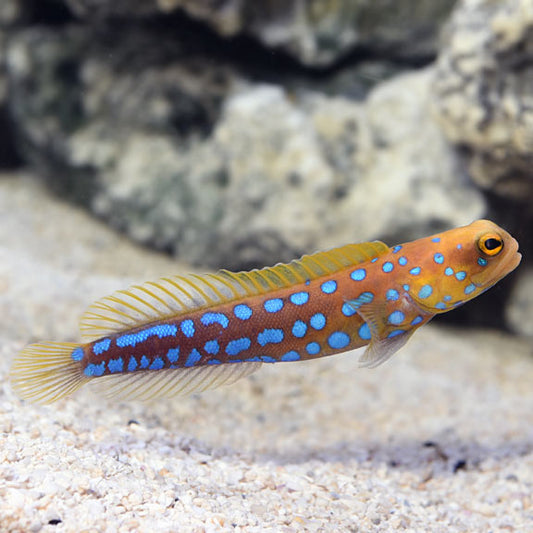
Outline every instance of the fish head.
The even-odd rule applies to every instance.
[[[491,221],[485,220],[478,220],[469,225],[454,229],[404,245],[405,253],[409,259],[410,270],[409,281],[409,294],[423,310],[433,313],[443,313],[474,298],[491,287],[517,267],[521,260],[521,255],[518,251],[518,243],[510,234]]]

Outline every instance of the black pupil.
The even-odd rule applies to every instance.
[[[493,250],[499,248],[501,245],[501,241],[497,239],[493,238],[490,238],[486,240],[484,244],[486,249],[489,250]]]

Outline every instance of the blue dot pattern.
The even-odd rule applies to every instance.
[[[220,324],[223,328],[227,328],[229,321],[227,317],[223,313],[211,312],[207,312],[202,316],[200,320],[203,325],[206,326],[216,323]]]
[[[428,298],[433,293],[433,289],[431,285],[426,284],[421,287],[418,294],[419,298],[424,299]]]
[[[406,265],[408,261],[406,257],[403,256],[398,259],[398,261],[399,265],[404,266]]]
[[[317,313],[311,317],[310,320],[310,325],[316,330],[321,330],[325,327],[326,323],[326,318],[324,314],[320,313]]]
[[[393,263],[391,262],[385,262],[382,267],[383,272],[388,273],[392,271],[394,267]]]
[[[275,299],[270,299],[264,302],[264,310],[270,313],[275,313],[279,311],[283,308],[283,300],[279,298],[273,298]]]
[[[312,342],[307,344],[306,349],[307,353],[311,355],[317,355],[320,351],[320,345],[316,342]]]
[[[114,359],[110,359],[108,362],[108,368],[111,373],[115,373],[122,372],[123,370],[124,364],[123,359],[121,357]]]
[[[464,293],[467,295],[471,294],[476,289],[476,285],[472,283],[468,285],[467,285],[464,290]]]
[[[359,337],[364,340],[370,340],[371,338],[371,333],[367,323],[365,323],[359,328],[358,333]]]
[[[333,280],[329,280],[321,284],[321,290],[326,294],[331,294],[335,292],[337,288],[337,282]]]
[[[252,315],[252,310],[248,305],[244,304],[239,304],[234,307],[234,308],[233,312],[236,317],[241,320],[248,320]]]
[[[251,340],[246,337],[241,337],[243,338],[236,339],[229,342],[225,350],[228,355],[233,356],[237,355],[241,352],[250,348],[251,344]]]
[[[195,332],[194,322],[192,320],[188,319],[186,320],[185,320],[181,323],[180,328],[182,332],[186,337],[190,338],[194,336]]]
[[[284,338],[284,334],[282,329],[267,328],[260,332],[257,337],[257,341],[261,346],[265,346],[266,344],[273,343],[281,343]]]
[[[124,347],[128,346],[135,347],[138,343],[142,343],[152,336],[156,336],[161,339],[170,336],[175,336],[177,333],[177,326],[170,324],[163,324],[150,327],[132,334],[126,334],[121,336],[116,339],[116,345],[120,347]]]
[[[293,350],[290,351],[282,355],[281,360],[285,362],[296,361],[300,359],[300,357],[299,353]]]
[[[307,292],[299,292],[292,294],[290,297],[290,301],[294,304],[299,306],[307,303],[309,299],[309,293]]]
[[[292,330],[292,334],[296,337],[300,338],[304,337],[307,331],[307,327],[306,323],[300,320],[297,320],[294,324]]]
[[[340,349],[344,348],[349,345],[350,341],[349,335],[341,331],[337,331],[332,333],[328,338],[328,343],[331,348],[336,349]]]
[[[76,361],[77,362],[81,361],[84,357],[84,352],[82,348],[81,347],[77,347],[72,351],[71,356],[72,360]]]
[[[444,258],[443,254],[439,253],[435,253],[433,258],[436,264],[441,264],[444,262]]]
[[[220,347],[218,342],[215,340],[211,340],[206,342],[204,346],[204,350],[209,354],[212,355],[216,355],[219,351]]]
[[[96,355],[100,355],[105,352],[109,349],[111,344],[111,338],[107,338],[97,342],[93,345],[93,353]]]
[[[395,325],[399,325],[404,322],[405,318],[405,317],[404,313],[398,310],[396,310],[391,313],[388,318],[388,322],[391,324]]]
[[[190,353],[186,361],[185,366],[185,367],[189,367],[193,366],[200,361],[201,357],[201,355],[199,351],[195,349],[193,349]]]
[[[419,275],[421,271],[421,268],[419,267],[414,267],[409,271],[411,275]]]
[[[361,281],[365,279],[366,277],[366,270],[362,268],[361,268],[354,270],[350,275],[351,279],[355,281]]]
[[[399,294],[397,290],[393,289],[389,289],[386,293],[386,299],[389,301],[394,301],[398,300],[399,296]]]

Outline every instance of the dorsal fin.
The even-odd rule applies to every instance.
[[[89,307],[80,320],[80,327],[84,341],[88,342],[112,333],[121,331],[188,313],[192,310],[200,309],[250,296],[253,296],[288,287],[334,273],[347,267],[367,261],[383,254],[389,250],[388,246],[379,241],[359,244],[350,244],[327,251],[304,256],[287,264],[280,264],[250,271],[234,273],[224,270],[214,274],[178,276],[163,278],[156,282],[149,282],[118,291],[97,301]]]

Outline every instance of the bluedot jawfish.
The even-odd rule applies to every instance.
[[[81,318],[80,327],[83,339],[81,344],[47,342],[29,345],[16,356],[11,371],[12,385],[21,398],[41,403],[49,403],[72,393],[86,383],[99,383],[104,393],[117,397],[146,400],[203,390],[234,381],[255,371],[264,363],[290,362],[314,359],[367,346],[359,361],[362,366],[375,367],[389,358],[403,346],[415,331],[437,314],[452,310],[484,292],[517,267],[521,259],[516,240],[491,221],[479,220],[472,224],[392,247],[378,241],[348,245],[302,257],[289,263],[235,274],[224,269],[215,274],[175,276],[121,290],[94,303]]]

